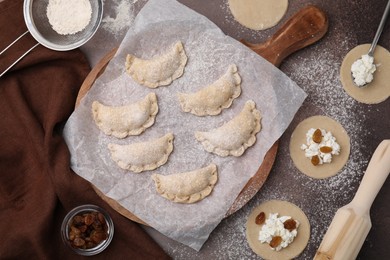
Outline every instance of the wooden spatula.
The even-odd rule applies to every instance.
[[[351,202],[338,210],[330,225],[314,258],[316,260],[351,260],[355,259],[359,252],[372,225],[369,214],[370,208],[375,198],[386,179],[390,171],[390,140],[383,140],[375,151],[370,161],[361,183],[355,196]]]

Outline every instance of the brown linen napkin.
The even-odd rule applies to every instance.
[[[97,196],[89,183],[74,173],[69,167],[70,155],[61,135],[62,126],[72,112],[79,88],[90,69],[81,51],[57,52],[38,46],[4,76],[0,80],[0,259],[72,259],[83,258],[77,256],[62,243],[60,235],[61,222],[66,213],[74,207],[83,204],[96,204],[106,209],[113,218],[115,229],[113,241],[106,250],[94,257],[100,259],[165,259],[169,258],[155,242],[136,224],[113,210]],[[22,33],[27,30],[23,20],[22,0],[5,0],[0,3],[0,50],[2,50]],[[0,56],[0,68],[1,72],[21,54],[36,43],[30,35],[26,35],[17,44]]]

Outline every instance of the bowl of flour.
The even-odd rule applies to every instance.
[[[99,27],[102,19],[103,11],[103,0],[25,0],[23,9],[25,22],[28,29],[32,36],[42,45],[50,49],[58,51],[68,51],[79,47],[86,43],[95,33]]]

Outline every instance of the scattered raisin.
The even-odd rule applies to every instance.
[[[257,225],[262,225],[265,221],[265,214],[264,212],[260,212],[256,217],[255,222]]]
[[[79,227],[80,232],[83,233],[87,231],[88,226],[87,225],[83,225]]]
[[[84,218],[82,216],[78,215],[77,215],[73,218],[73,222],[76,226],[79,225],[83,225],[84,223]]]
[[[102,223],[101,223],[97,220],[95,220],[92,225],[92,227],[96,230],[100,231],[103,230],[103,226]]]
[[[84,221],[87,226],[92,225],[90,224],[94,223],[95,219],[95,215],[91,213],[87,213],[89,214],[85,214],[84,217]]]
[[[280,236],[274,236],[270,242],[269,245],[273,248],[275,248],[280,245],[282,241],[282,237]]]
[[[314,133],[313,134],[312,138],[315,143],[321,143],[322,139],[322,133],[320,129],[316,129]]]
[[[70,232],[69,235],[69,240],[72,241],[76,238],[76,235],[74,233]]]
[[[92,242],[96,243],[94,244],[98,244],[100,243],[106,239],[107,239],[107,233],[106,233],[102,231],[96,231],[92,233],[91,234],[91,238]]]
[[[332,148],[328,146],[322,146],[324,147],[320,147],[320,151],[323,153],[331,153],[332,152]]]
[[[81,233],[80,229],[76,228],[78,227],[72,226],[70,228],[70,232],[74,234],[75,235],[80,235]]]
[[[320,162],[320,158],[316,155],[311,158],[311,163],[315,166],[317,166]]]
[[[295,229],[296,229],[296,224],[295,220],[291,218],[291,219],[286,220],[283,224],[284,224],[284,228],[290,231],[290,232]]]
[[[103,214],[99,212],[97,215],[98,221],[103,224],[105,224],[105,219]]]
[[[81,247],[85,245],[85,240],[84,240],[81,238],[75,238],[73,241],[73,245],[77,247]]]

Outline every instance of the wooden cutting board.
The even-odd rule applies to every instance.
[[[270,38],[266,42],[257,44],[249,43],[242,39],[241,42],[276,66],[279,66],[285,58],[296,51],[316,42],[324,36],[328,29],[328,19],[324,12],[315,6],[310,5],[302,9],[295,14]],[[276,157],[278,146],[278,140],[266,154],[262,163],[255,175],[251,178],[236,199],[225,216],[229,216],[238,210],[248,202],[260,189],[266,180],[271,170]],[[79,91],[75,107],[79,105],[81,99],[84,97],[95,81],[104,71],[109,62],[115,55],[117,49],[113,49],[103,57],[91,71],[83,83]],[[119,213],[132,220],[145,225],[147,224],[122,206],[114,200],[106,196],[98,189],[94,187],[97,194]]]

